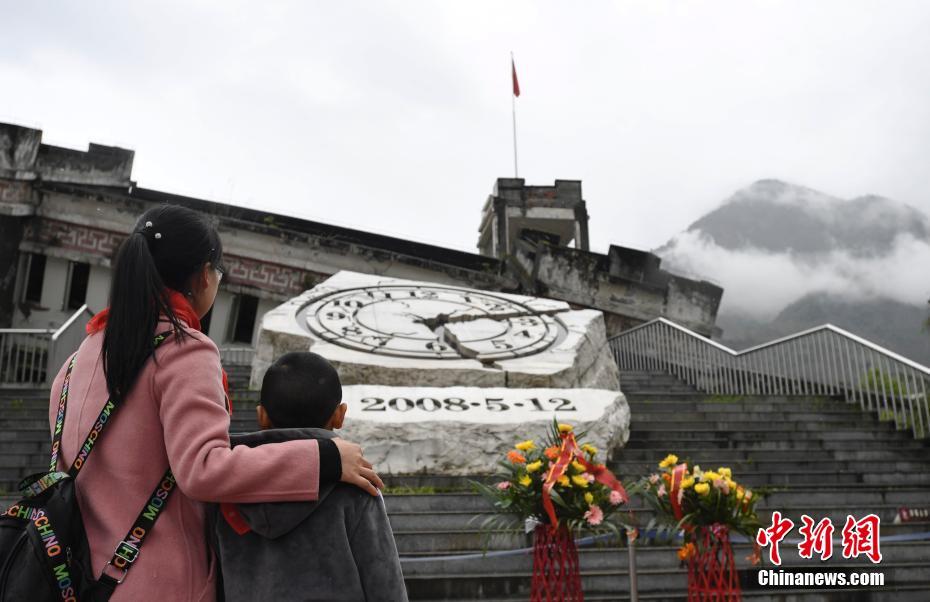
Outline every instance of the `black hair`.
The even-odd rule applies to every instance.
[[[216,228],[198,213],[185,207],[170,205],[161,205],[147,211],[140,217],[133,230],[120,246],[113,271],[109,299],[109,313],[103,341],[103,366],[110,399],[121,399],[127,394],[147,359],[154,350],[153,336],[160,316],[165,315],[173,327],[176,337],[180,341],[183,329],[169,302],[167,288],[185,293],[191,276],[208,263],[221,270],[222,248]]]
[[[292,352],[282,355],[267,371],[262,382],[260,403],[265,409],[271,421],[276,428],[323,428],[342,400],[342,389],[338,373],[329,361],[317,354],[309,352]]]

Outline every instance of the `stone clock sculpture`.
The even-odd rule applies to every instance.
[[[626,440],[630,412],[619,389],[617,369],[607,347],[602,314],[592,310],[576,310],[559,301],[341,271],[316,287],[274,309],[263,318],[252,376],[253,386],[258,387],[265,370],[275,358],[288,351],[310,350],[327,358],[339,369],[349,410],[343,435],[362,442],[369,458],[385,473],[405,474],[423,471],[444,474],[471,474],[494,471],[495,463],[517,437],[540,436],[555,417],[589,429],[588,438],[608,449]],[[462,455],[463,444],[471,451]]]

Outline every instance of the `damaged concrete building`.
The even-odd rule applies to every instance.
[[[133,150],[91,144],[86,152],[43,144],[41,130],[0,123],[0,328],[56,328],[85,303],[93,313],[107,305],[111,267],[117,248],[143,211],[162,202],[183,205],[208,215],[217,225],[224,243],[227,273],[211,314],[205,319],[205,331],[225,350],[246,350],[254,344],[258,322],[264,312],[342,269],[488,290],[544,296],[603,311],[611,335],[661,315],[707,336],[712,335],[723,289],[713,284],[677,276],[660,268],[660,258],[648,252],[612,245],[606,255],[589,251],[588,216],[579,181],[556,180],[553,186],[531,186],[516,178],[498,178],[482,209],[477,255],[407,240],[138,187],[132,179]]]

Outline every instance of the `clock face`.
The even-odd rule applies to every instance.
[[[467,358],[488,361],[525,356],[543,351],[555,342],[559,334],[559,323],[551,316],[515,301],[491,294],[452,287],[403,285],[379,285],[340,290],[313,301],[304,312],[308,326],[313,333],[324,340],[354,350],[392,356],[428,359],[460,359]]]

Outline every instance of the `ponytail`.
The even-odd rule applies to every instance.
[[[215,228],[194,211],[178,206],[165,205],[146,212],[122,244],[117,255],[111,282],[109,312],[102,348],[104,372],[110,397],[115,400],[123,399],[128,393],[147,359],[154,351],[154,334],[159,320],[163,315],[169,321],[179,341],[184,332],[181,323],[170,305],[168,288],[184,292],[190,277],[207,263],[218,265],[222,255],[222,249]]]

